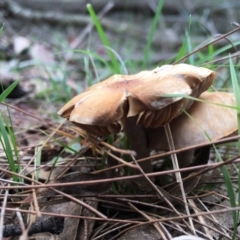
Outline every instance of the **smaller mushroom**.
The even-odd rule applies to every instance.
[[[191,117],[185,114],[183,114],[173,120],[170,124],[175,149],[180,149],[194,145],[206,143],[224,138],[236,132],[238,128],[237,115],[237,111],[231,107],[236,107],[235,102],[234,95],[230,93],[220,92],[203,92],[199,98],[202,101],[195,101],[192,106],[187,112]],[[150,128],[146,130],[149,148],[154,149],[168,150],[169,148],[167,144],[165,132],[163,128],[154,129]],[[187,158],[191,156],[192,151],[183,152],[185,159],[181,160],[188,162]]]

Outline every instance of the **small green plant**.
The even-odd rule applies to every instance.
[[[238,125],[238,133],[240,136],[240,89],[236,72],[234,66],[231,56],[229,58],[230,71],[233,89],[235,98],[236,106],[239,109],[235,110],[237,111]],[[237,230],[239,219],[240,214],[238,210],[237,214],[234,210],[233,214],[234,220],[234,232],[233,239],[234,239],[237,233]],[[230,198],[231,206],[234,207],[236,206],[235,195],[234,196],[229,196]],[[238,188],[239,190],[240,188],[240,165],[238,162]],[[240,192],[238,189],[238,206],[239,206]],[[240,140],[238,140],[238,148],[240,154]],[[232,202],[231,200],[232,198]]]
[[[11,116],[9,115],[10,122],[7,118],[6,118],[2,112],[0,114],[1,121],[0,119],[0,140],[3,150],[4,151],[11,170],[12,172],[17,173],[19,172],[20,168],[18,161],[18,152],[16,140],[12,127],[11,120]],[[20,81],[14,81],[8,88],[4,90],[0,96],[0,103],[5,100],[5,99],[13,90],[17,85]],[[19,182],[19,178],[17,176],[13,175],[13,179],[15,182]]]
[[[157,24],[159,20],[164,3],[164,0],[160,0],[158,3],[158,4],[155,15],[152,22],[150,30],[148,37],[147,43],[144,52],[143,63],[142,68],[145,69],[146,69],[147,65],[147,63],[149,59],[150,52],[153,39],[155,33],[157,28]]]
[[[111,60],[111,68],[113,73],[120,73],[120,68],[117,60],[115,55],[114,54],[111,50],[111,47],[106,35],[96,14],[91,4],[87,4],[87,8],[90,15],[92,19],[93,23],[94,23],[99,35],[104,45],[105,46],[107,47],[107,51],[109,56]]]

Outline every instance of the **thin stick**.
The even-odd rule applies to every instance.
[[[100,144],[106,147],[115,152],[128,155],[134,155],[135,157],[136,153],[137,152],[130,150],[120,149],[113,146],[103,141],[100,141]]]
[[[50,189],[59,194],[63,196],[80,205],[83,207],[84,207],[97,216],[101,218],[106,220],[107,218],[108,220],[107,216],[106,216],[90,205],[89,205],[83,201],[72,196],[61,191],[54,188],[50,188]]]
[[[205,220],[203,216],[199,216],[198,218],[200,223],[202,224],[203,230],[205,231],[206,237],[207,235],[209,239],[212,239],[213,238],[208,228]],[[193,199],[189,199],[189,201],[188,199],[189,203],[192,207],[192,208],[197,215],[200,211],[197,207]]]
[[[188,54],[184,56],[180,59],[174,62],[174,64],[176,64],[180,62],[181,62],[186,59],[190,56],[209,46],[210,45],[215,43],[221,40],[222,39],[223,39],[232,34],[240,30],[240,26],[238,26],[238,27],[227,33],[222,35],[214,40],[208,43],[201,47],[196,49]]]
[[[162,188],[161,187],[157,187],[145,173],[138,163],[134,157],[133,155],[132,158],[136,165],[139,166],[139,170],[145,178],[154,189],[159,197],[165,201],[172,209],[178,216],[181,216],[181,212],[180,214],[171,202],[172,200],[173,202],[178,199],[171,195]],[[185,223],[189,228],[189,226],[185,220],[182,221]],[[178,201],[180,201],[179,199]]]
[[[186,147],[172,151],[170,151],[154,155],[150,156],[151,157],[142,158],[137,160],[138,163],[146,161],[151,161],[149,160],[157,159],[168,156],[175,153],[181,153],[181,152],[197,148],[207,146],[214,144],[219,144],[237,140],[240,139],[240,135],[236,135],[238,136],[229,137],[219,140],[217,140],[207,143],[198,144],[187,147]],[[98,170],[93,172],[94,174],[110,170],[111,169],[119,168],[125,166],[122,164],[119,165],[110,167],[106,169]],[[200,165],[202,166],[189,167],[188,166],[189,170],[200,169],[198,168],[203,168],[204,165]],[[165,171],[163,174],[170,173],[167,171]],[[171,173],[175,171],[176,170],[170,170]],[[147,175],[150,176],[154,176],[154,172],[153,175]],[[205,165],[205,166],[209,167],[209,165]],[[221,164],[221,166],[223,165],[225,164]],[[224,162],[229,162],[227,161],[226,161]],[[213,164],[212,167],[214,164],[213,162]]]
[[[33,204],[36,212],[36,216],[39,217],[41,217],[41,214],[39,206],[37,199],[36,189],[32,189]],[[34,180],[35,172],[32,174],[32,180]],[[33,183],[34,182],[30,183],[33,184]]]
[[[21,213],[17,210],[19,210],[17,207],[16,211],[17,209],[16,214],[17,215],[19,222],[19,224],[21,228],[22,233],[19,239],[21,240],[24,239],[28,239],[27,237],[28,233],[28,229],[26,229],[24,223]]]
[[[3,238],[3,234],[4,218],[5,213],[7,202],[8,194],[8,190],[6,190],[4,195],[3,204],[2,202],[2,207],[0,215],[0,240],[4,239]]]
[[[149,215],[144,212],[140,210],[131,203],[129,202],[128,204],[136,211],[143,216],[148,220],[151,221],[156,219],[149,216]],[[156,223],[153,223],[153,225],[156,230],[159,234],[162,239],[164,240],[168,240],[171,238],[167,238],[164,234],[158,223],[154,222]]]
[[[126,166],[137,169],[139,169],[139,168],[138,166],[123,160],[124,159],[119,158],[113,154],[111,152],[104,149],[102,149],[106,154],[113,158],[117,161],[125,165]],[[96,148],[96,151],[100,154],[102,154],[101,151]]]
[[[182,181],[181,174],[179,171],[175,173],[176,179],[180,186],[181,191],[185,207],[187,215],[189,216],[189,222],[193,232],[196,236],[195,228],[194,227],[192,218],[190,216],[190,212],[187,201],[186,194],[184,188],[183,182]],[[172,136],[171,131],[169,124],[166,124],[164,127],[165,132],[167,137],[168,144],[171,152],[175,150],[175,148]],[[179,166],[177,157],[176,153],[175,153],[171,155],[172,162],[174,170],[179,170]]]

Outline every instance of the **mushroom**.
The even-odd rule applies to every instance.
[[[84,92],[75,97],[62,107],[58,113],[61,116],[68,119],[76,125],[90,133],[100,136],[106,136],[111,133],[116,134],[124,129],[129,139],[130,147],[137,152],[137,159],[149,156],[149,151],[147,147],[145,128],[154,128],[158,128],[168,123],[181,114],[182,109],[189,109],[193,102],[192,100],[180,96],[166,97],[166,94],[176,94],[187,95],[197,97],[204,91],[208,89],[212,83],[215,76],[214,72],[205,68],[197,67],[186,64],[180,64],[176,65],[166,65],[156,68],[151,71],[143,71],[133,75],[114,75],[104,81],[94,85]],[[151,162],[144,162],[141,166],[145,172],[151,172]]]
[[[183,113],[182,115],[176,118],[169,124],[171,131],[175,148],[175,149],[179,149],[199,144],[207,143],[227,137],[237,131],[238,127],[237,116],[237,112],[235,109],[227,106],[235,106],[234,94],[222,92],[204,92],[199,97],[200,101],[196,101],[192,104],[191,108],[187,111],[188,115]],[[163,128],[154,129],[149,127],[146,131],[148,142],[148,147],[151,149],[155,149],[168,150],[169,148],[167,144],[165,132]],[[180,158],[185,158],[180,160],[184,161],[188,163],[192,158],[193,151],[185,151]]]

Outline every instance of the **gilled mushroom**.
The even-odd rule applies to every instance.
[[[100,136],[106,136],[111,133],[116,133],[125,130],[129,140],[131,148],[137,152],[137,157],[142,158],[148,156],[145,128],[158,128],[168,123],[173,119],[180,115],[183,109],[188,109],[192,105],[193,101],[183,97],[165,97],[166,94],[182,94],[197,97],[204,91],[208,89],[212,83],[215,76],[214,72],[208,69],[184,64],[166,65],[157,68],[151,71],[143,71],[137,74],[131,75],[114,75],[106,80],[92,86],[86,91],[70,100],[57,114],[68,119],[76,125],[90,133]],[[145,172],[151,172],[151,163],[145,161],[141,166]]]
[[[210,143],[210,141],[218,140],[228,136],[236,132],[238,128],[237,117],[237,111],[233,108],[226,106],[235,106],[234,94],[222,92],[205,92],[200,95],[199,99],[203,101],[195,101],[187,112],[191,117],[183,113],[182,115],[174,119],[170,124],[175,149],[179,149],[203,143]],[[168,150],[169,148],[167,144],[165,132],[163,128],[154,129],[150,128],[146,130],[149,148],[154,149]],[[188,162],[189,161],[188,157],[192,158],[190,152],[183,152],[184,159],[181,160]]]

